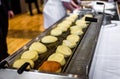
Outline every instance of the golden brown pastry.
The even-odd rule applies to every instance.
[[[40,71],[47,72],[52,72],[57,73],[61,71],[61,64],[55,61],[45,61],[39,68],[38,70]]]

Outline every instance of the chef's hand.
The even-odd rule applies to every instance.
[[[9,18],[13,18],[14,16],[14,12],[11,10],[8,11],[8,16]]]
[[[80,10],[82,8],[79,6],[75,9]]]

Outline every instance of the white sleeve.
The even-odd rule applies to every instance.
[[[66,2],[70,2],[72,0],[60,0]]]
[[[80,5],[81,1],[81,0],[77,0],[77,1]]]

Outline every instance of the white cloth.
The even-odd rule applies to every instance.
[[[114,0],[108,0],[108,2],[114,2]]]
[[[66,10],[63,5],[61,1],[62,0],[48,0],[48,2],[46,3],[43,11],[44,15],[44,24],[45,28],[48,28],[49,27],[62,18],[66,15]]]
[[[66,2],[70,2],[72,0],[60,0]]]
[[[81,0],[77,0],[78,4],[82,3],[81,2]]]
[[[47,0],[44,0],[44,6],[47,2]]]
[[[114,0],[108,0],[108,2],[114,2]],[[99,1],[101,0],[97,0],[95,1]]]
[[[100,9],[102,5],[97,4],[97,2],[100,2],[105,4],[105,9],[114,9],[115,7],[113,3],[102,1],[93,1],[89,4],[87,5],[91,5],[94,9],[98,9],[96,8]]]
[[[115,21],[111,23],[117,23],[117,24],[116,28],[114,25],[113,27],[107,26],[108,25],[102,27],[98,41],[97,46],[95,52],[95,54],[93,60],[92,65],[90,70],[89,79],[120,79],[120,34],[119,36],[120,32],[120,21]]]
[[[93,9],[97,12],[103,12],[103,8],[104,10],[105,9],[105,13],[113,15],[116,13],[111,9],[113,9],[115,8],[115,6],[112,1],[110,4],[110,2],[100,1],[93,1],[89,4],[88,5],[92,6]],[[105,4],[105,8],[104,7],[104,5],[100,5],[96,3],[98,2],[101,2]]]

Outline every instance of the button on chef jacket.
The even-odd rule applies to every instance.
[[[62,3],[62,1],[66,2],[70,2],[72,0],[48,0],[46,4],[45,5],[43,12],[44,18],[44,23],[45,29],[49,27],[61,19],[66,15],[66,10]]]

